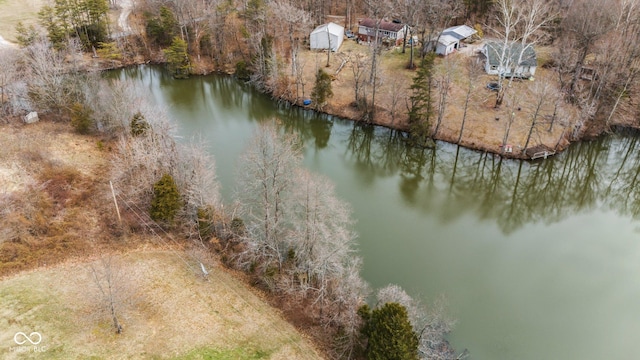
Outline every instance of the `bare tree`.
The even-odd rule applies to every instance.
[[[377,87],[378,71],[378,59],[381,46],[381,39],[379,37],[379,31],[381,22],[393,12],[393,7],[391,3],[386,0],[363,0],[370,16],[375,22],[374,32],[375,30],[374,41],[370,44],[371,50],[371,70],[369,74],[369,84],[371,87],[371,102],[368,107],[366,117],[367,121],[372,122],[375,115],[375,100]]]
[[[341,277],[345,267],[354,250],[355,233],[350,229],[353,222],[351,218],[349,207],[335,196],[334,187],[330,180],[318,174],[314,174],[299,168],[296,172],[296,184],[293,195],[295,200],[293,227],[289,239],[289,247],[295,254],[293,270],[295,274],[301,275],[307,280],[301,283],[303,290],[314,297],[316,302],[323,308],[327,307],[328,295],[331,289],[331,284]]]
[[[66,54],[53,48],[50,42],[45,38],[40,38],[31,45],[26,48],[26,64],[29,76],[27,81],[30,97],[33,103],[42,111],[46,111],[51,110],[60,111],[64,109],[68,109],[73,102],[77,93],[77,89],[73,80],[75,79],[70,72],[71,70],[65,62],[65,56]]]
[[[523,95],[521,92],[516,92],[514,91],[508,99],[508,115],[507,120],[505,126],[505,131],[503,136],[502,145],[502,153],[509,151],[507,146],[509,138],[510,133],[513,125],[516,120],[516,112],[520,105],[519,105]]]
[[[399,108],[398,107],[402,99],[407,99],[407,92],[406,81],[398,77],[391,77],[391,80],[389,81],[388,94],[391,100],[389,110],[391,117],[391,124],[395,123],[398,113]]]
[[[544,35],[540,30],[555,18],[554,9],[546,0],[498,0],[495,5],[497,10],[496,20],[499,26],[494,31],[501,37],[500,45],[497,51],[498,68],[505,73],[498,76],[498,90],[496,94],[496,108],[502,104],[508,86],[503,86],[504,76],[509,75],[509,86],[517,74],[508,74],[510,70],[517,71],[525,56]],[[521,46],[515,47],[513,43],[517,43]]]
[[[438,112],[433,137],[437,136],[439,130],[445,114],[448,96],[451,89],[452,77],[457,66],[450,57],[446,57],[442,65],[436,69],[435,83],[436,83],[438,94],[437,110]]]
[[[566,29],[572,36],[566,39],[570,41],[570,43],[561,44],[570,48],[575,48],[576,54],[572,71],[572,77],[567,89],[570,99],[575,97],[577,83],[581,75],[585,60],[591,48],[600,37],[608,32],[614,24],[615,18],[613,11],[616,7],[610,6],[601,7],[599,2],[592,0],[573,0],[567,10],[567,14],[562,23],[562,28]]]
[[[532,135],[539,130],[539,127],[542,123],[541,119],[544,119],[544,112],[549,110],[549,108],[554,108],[552,117],[557,111],[557,102],[558,94],[553,84],[547,79],[541,78],[543,79],[538,79],[532,88],[532,93],[534,101],[530,109],[531,117],[531,122],[525,143],[522,149],[522,153],[525,154],[530,142]]]
[[[9,111],[7,104],[4,102],[12,103],[8,100],[11,95],[9,90],[14,82],[18,82],[19,69],[19,65],[18,61],[19,57],[19,52],[17,49],[6,47],[0,47],[0,63],[3,64],[0,68],[0,114],[4,115]]]
[[[467,89],[465,97],[464,110],[460,130],[459,135],[457,141],[459,145],[462,139],[466,121],[468,109],[468,105],[472,95],[477,79],[479,75],[482,70],[482,66],[478,58],[473,58],[468,62],[466,67],[468,80]]]
[[[123,330],[121,319],[127,308],[133,299],[135,292],[131,277],[127,276],[124,272],[123,265],[111,255],[102,255],[96,262],[89,264],[89,268],[93,282],[98,291],[99,313],[106,313],[112,322],[113,328],[116,334],[121,334]]]
[[[279,34],[288,34],[288,42],[287,44],[290,48],[291,76],[295,76],[297,72],[296,68],[299,63],[298,57],[300,46],[300,36],[295,36],[298,34],[307,34],[310,26],[311,21],[310,16],[307,12],[281,0],[270,3],[272,18],[277,19],[276,23],[279,23],[283,29],[280,31],[276,31],[276,37]],[[285,53],[284,49],[282,52]]]
[[[348,55],[352,71],[354,80],[353,80],[355,104],[359,110],[363,110],[367,108],[367,74],[371,71],[369,57],[370,56],[358,53],[351,53]]]
[[[253,265],[260,275],[264,275],[269,271],[275,270],[280,272],[287,254],[287,234],[288,220],[286,213],[291,210],[290,193],[292,191],[294,171],[301,160],[300,151],[295,148],[295,138],[291,136],[280,135],[274,124],[266,124],[258,127],[250,143],[241,158],[242,163],[238,177],[238,190],[237,195],[240,205],[240,212],[245,221],[247,233],[244,239],[245,249],[239,258],[240,265],[248,269]]]

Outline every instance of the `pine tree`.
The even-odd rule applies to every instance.
[[[330,75],[326,73],[321,69],[319,69],[316,75],[316,79],[313,91],[312,90],[311,98],[315,104],[316,110],[322,110],[327,100],[333,96],[332,88],[331,79]]]
[[[164,50],[165,57],[167,58],[167,65],[174,78],[179,79],[188,78],[190,71],[190,62],[187,50],[187,43],[179,37],[174,37],[170,47]]]
[[[151,218],[155,221],[161,221],[169,224],[173,223],[176,215],[182,204],[177,186],[172,176],[166,173],[159,181],[154,184],[154,196],[152,200],[150,214]]]
[[[410,88],[412,92],[410,99],[411,103],[411,107],[409,113],[409,130],[413,141],[418,145],[425,146],[431,138],[431,119],[434,112],[431,100],[431,95],[432,73],[434,64],[435,54],[430,53],[425,56],[420,65],[416,75]]]
[[[33,25],[31,25],[27,28],[22,22],[18,22],[15,29],[17,34],[16,36],[19,46],[26,47],[32,44],[36,39],[38,35],[37,31]]]
[[[171,9],[166,6],[161,6],[160,8],[158,17],[154,17],[149,14],[146,15],[146,32],[150,40],[163,47],[168,46],[171,44],[173,38],[177,35],[178,23],[174,14]]]
[[[381,307],[375,309],[369,314],[367,309],[360,309],[359,313],[364,320],[367,320],[363,332],[368,338],[368,345],[366,351],[367,359],[374,360],[385,360],[389,359],[406,360],[418,360],[418,348],[419,342],[410,322],[406,308],[397,303],[386,303]]]

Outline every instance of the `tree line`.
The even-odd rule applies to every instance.
[[[109,4],[102,0],[88,0],[79,4],[60,0],[42,11],[40,24],[56,48],[64,48],[71,40],[85,50],[94,50],[102,56],[115,62],[128,61],[140,56],[165,62],[176,77],[218,69],[230,70],[276,98],[296,102],[312,96],[317,110],[322,110],[330,95],[326,77],[319,73],[318,65],[310,64],[299,52],[306,47],[311,28],[327,21],[326,15],[343,15],[346,27],[355,29],[357,17],[367,16],[377,20],[395,20],[411,26],[401,48],[412,53],[408,69],[417,69],[410,84],[398,82],[382,72],[380,66],[382,46],[375,40],[363,54],[337,54],[352,74],[353,105],[363,120],[373,122],[381,109],[380,86],[391,87],[393,95],[383,106],[393,119],[405,119],[416,144],[430,144],[430,139],[438,136],[451,94],[454,75],[449,57],[433,62],[428,57],[434,49],[432,40],[447,26],[465,23],[505,46],[514,43],[522,44],[520,55],[501,51],[500,58],[505,65],[512,57],[521,58],[526,49],[543,47],[550,50],[538,59],[539,66],[551,70],[551,79],[539,79],[549,85],[534,91],[543,94],[531,117],[527,141],[521,144],[523,155],[533,140],[550,132],[557,125],[562,126],[564,139],[575,140],[607,130],[617,117],[633,122],[637,116],[638,105],[635,100],[638,50],[638,1],[616,0],[600,12],[597,0],[482,1],[478,0],[388,0],[382,1],[350,0],[345,2],[252,0],[239,3],[229,0],[172,2],[148,0],[136,3],[136,12],[142,15],[133,27],[139,36],[109,37],[116,30],[105,20]],[[498,77],[495,105],[514,110],[522,107],[523,95],[512,91],[512,78]],[[473,87],[479,70],[468,71],[469,90],[465,98],[463,124],[459,130],[458,143],[462,142],[469,101],[474,95]],[[18,26],[18,40],[24,45],[32,43],[37,36],[37,29]],[[508,144],[516,118],[509,115],[502,143],[503,148]],[[404,46],[414,36],[419,37],[421,46]],[[318,73],[315,83],[308,84],[307,72]]]

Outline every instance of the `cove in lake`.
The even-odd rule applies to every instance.
[[[555,158],[532,163],[509,160],[439,142],[434,150],[411,149],[403,140],[404,134],[383,128],[361,125],[297,108],[280,107],[269,98],[229,77],[211,75],[176,81],[158,68],[142,66],[112,72],[107,76],[136,81],[149,92],[157,104],[165,106],[179,125],[183,141],[202,136],[214,157],[225,200],[232,199],[237,159],[258,122],[279,117],[283,130],[298,134],[304,144],[304,165],[333,179],[339,196],[352,205],[364,263],[363,276],[375,289],[394,282],[428,303],[440,294],[446,294],[452,315],[459,321],[449,339],[459,352],[467,347],[473,359],[636,359],[640,333],[640,186],[640,151],[637,137],[617,135],[575,145]]]

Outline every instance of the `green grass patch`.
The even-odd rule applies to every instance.
[[[270,357],[272,351],[267,351],[260,349],[241,348],[225,349],[218,349],[203,347],[205,348],[198,348],[191,351],[184,355],[172,359],[177,360],[251,360],[266,359]]]

